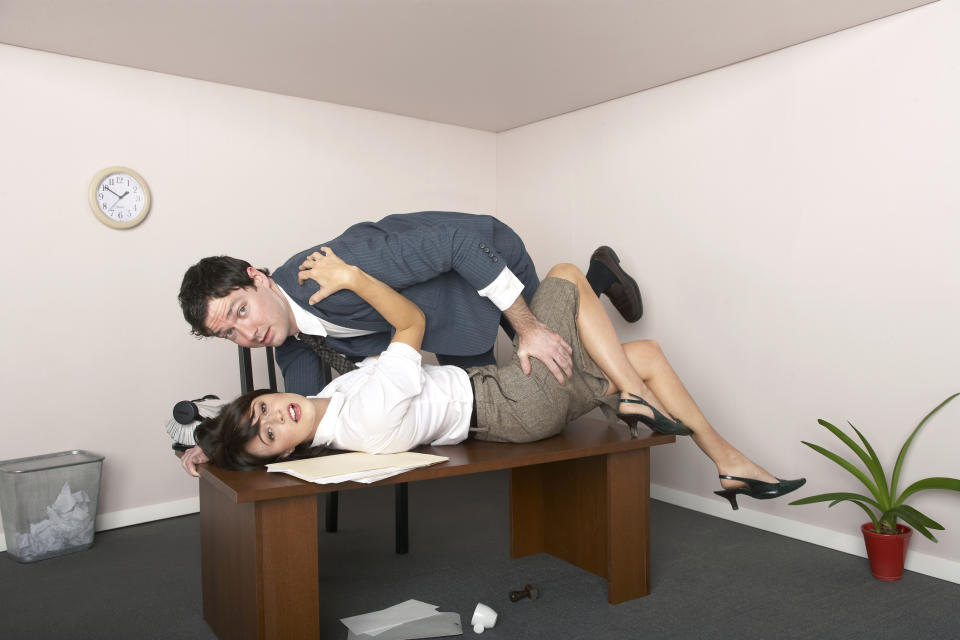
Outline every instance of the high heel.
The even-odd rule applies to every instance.
[[[641,397],[627,391],[630,398],[620,398],[620,403],[628,403],[639,404],[650,408],[654,414],[652,418],[643,414],[626,414],[618,412],[617,416],[627,424],[632,438],[639,438],[638,420],[657,433],[683,436],[692,435],[693,431],[683,425],[681,421],[670,419]]]
[[[798,489],[806,483],[805,478],[790,480],[784,480],[777,478],[778,483],[770,483],[754,479],[724,475],[719,475],[720,479],[732,480],[745,483],[747,487],[720,490],[713,493],[727,499],[734,510],[738,510],[737,495],[742,494],[757,499],[768,499],[777,498]]]

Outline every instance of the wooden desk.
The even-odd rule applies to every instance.
[[[415,470],[375,484],[384,485],[511,469],[511,557],[547,552],[608,580],[608,601],[614,604],[649,594],[649,447],[673,442],[675,437],[651,433],[631,441],[624,426],[580,418],[555,438],[529,444],[513,445],[471,440],[456,446],[424,447],[417,450],[451,458],[447,463]],[[368,487],[357,483],[321,485],[304,482],[287,475],[262,471],[230,471],[200,464],[200,500],[203,606],[204,618],[221,640],[319,638],[319,590],[316,494]]]

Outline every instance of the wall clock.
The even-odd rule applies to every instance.
[[[126,167],[114,166],[100,171],[92,180],[89,189],[89,204],[94,214],[102,223],[113,228],[122,229],[133,227],[141,223],[147,215],[151,206],[151,194],[146,181],[136,172]]]

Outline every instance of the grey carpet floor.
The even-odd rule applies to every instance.
[[[321,638],[342,639],[348,634],[339,619],[415,598],[461,614],[467,636],[475,636],[467,624],[476,602],[484,602],[500,613],[497,626],[481,637],[508,639],[833,639],[960,639],[960,585],[909,572],[896,584],[873,580],[865,560],[655,501],[652,505],[652,595],[618,605],[607,604],[605,580],[545,554],[509,559],[507,474],[490,474],[418,483],[410,486],[411,550],[406,556],[393,554],[392,488],[341,493],[340,533],[320,535]],[[91,550],[30,564],[20,564],[7,557],[0,558],[0,639],[88,638],[207,639],[214,636],[202,618],[200,595],[199,518],[194,515],[99,533]],[[540,600],[510,603],[508,592],[530,582],[540,588]]]

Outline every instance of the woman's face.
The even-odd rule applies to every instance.
[[[248,453],[265,458],[283,458],[289,456],[298,445],[313,438],[318,422],[315,407],[310,400],[300,395],[288,393],[270,393],[254,398],[250,407],[250,415],[253,422],[259,421],[259,430],[257,436],[250,440],[245,448]]]

